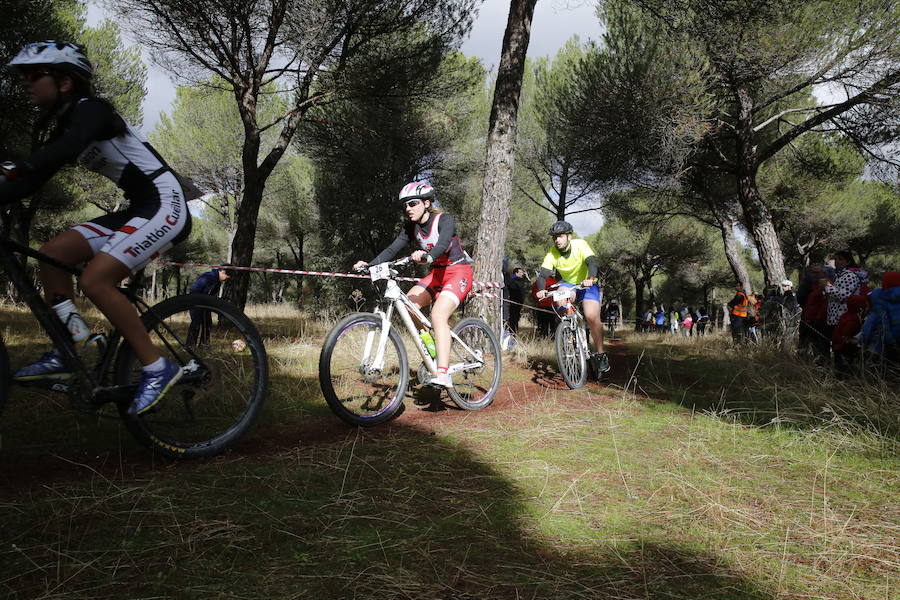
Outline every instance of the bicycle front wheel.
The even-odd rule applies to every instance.
[[[141,415],[132,416],[127,413],[128,402],[119,403],[119,411],[126,426],[137,439],[155,451],[176,458],[206,457],[220,453],[245,433],[258,415],[264,403],[268,379],[267,355],[257,328],[245,314],[228,301],[204,294],[189,294],[168,299],[150,308],[141,318],[161,355],[181,365],[183,370],[182,378],[167,394],[157,407]],[[126,344],[118,352],[115,372],[117,385],[134,385],[139,381],[141,365],[131,348]]]
[[[448,390],[451,399],[461,408],[467,410],[476,410],[483,409],[491,403],[499,387],[502,371],[502,360],[499,343],[494,333],[483,319],[471,317],[460,321],[453,330],[465,345],[454,339],[451,346],[451,365],[459,363],[467,366],[463,370],[455,372],[453,376],[454,387]]]
[[[559,369],[567,386],[572,389],[578,389],[584,386],[587,378],[587,361],[578,341],[576,326],[568,320],[563,320],[556,329],[555,344]]]
[[[326,401],[333,412],[344,421],[354,426],[374,426],[392,419],[399,413],[408,384],[409,372],[407,355],[400,336],[394,328],[389,329],[383,350],[378,347],[383,331],[382,317],[372,313],[355,313],[346,317],[337,324],[327,336],[320,355],[319,367],[320,385]]]

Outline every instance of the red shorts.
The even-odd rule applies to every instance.
[[[436,267],[416,284],[425,288],[433,299],[442,294],[448,294],[456,298],[458,303],[462,302],[472,287],[473,273],[471,265],[466,264],[450,265],[444,267]]]

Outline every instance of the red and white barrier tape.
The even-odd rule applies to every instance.
[[[195,263],[180,263],[160,260],[156,263],[165,266],[191,267],[217,269],[233,270],[253,272],[263,272],[281,274],[305,275],[318,276],[369,279],[369,275],[346,273],[313,271],[286,269],[251,267],[214,265]],[[473,288],[486,289],[498,289],[502,287],[500,283],[494,282],[473,282]],[[420,278],[398,277],[397,280],[402,281],[417,282]],[[490,295],[486,293],[476,293],[479,295]],[[494,293],[492,297],[498,297]]]

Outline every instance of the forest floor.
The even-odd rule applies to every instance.
[[[82,415],[67,408],[66,398],[12,388],[0,422],[0,598],[408,598],[423,599],[610,598],[772,598],[897,598],[900,567],[900,483],[897,397],[888,384],[842,382],[781,348],[733,348],[722,335],[699,339],[630,335],[610,343],[612,371],[604,381],[569,391],[557,372],[551,343],[526,336],[505,360],[502,386],[492,406],[477,412],[462,412],[434,390],[413,390],[395,421],[369,430],[349,427],[330,412],[319,391],[316,358],[327,326],[293,313],[260,307],[250,311],[267,341],[272,383],[266,407],[255,427],[227,453],[212,459],[172,463],[152,456],[110,414]],[[3,308],[0,323],[15,366],[40,353],[41,341],[20,310]]]

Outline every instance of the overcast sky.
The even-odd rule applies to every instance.
[[[578,34],[583,41],[600,38],[601,30],[595,11],[596,0],[537,0],[528,53],[528,57],[552,56],[573,35]],[[495,70],[500,58],[500,51],[509,11],[509,0],[484,0],[470,35],[461,48],[466,55],[478,57],[487,68]],[[175,89],[167,74],[150,63],[149,58],[145,56],[148,67],[147,95],[143,104],[144,120],[142,130],[146,133],[152,130],[159,120],[159,113],[168,111],[175,94]],[[573,216],[572,221],[577,233],[586,235],[599,229],[598,214],[591,212]],[[89,24],[95,24],[103,18],[106,13],[94,2],[90,2],[88,12]]]

